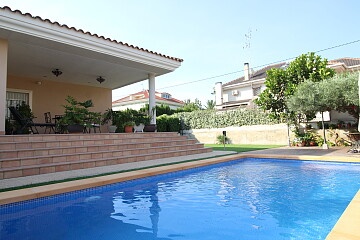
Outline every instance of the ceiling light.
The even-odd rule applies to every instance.
[[[101,83],[105,81],[106,80],[102,77],[100,76],[96,79],[101,85]]]
[[[61,72],[59,69],[55,69],[51,72],[57,77],[62,74],[62,70]]]

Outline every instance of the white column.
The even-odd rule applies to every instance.
[[[156,124],[156,108],[155,89],[155,75],[154,73],[150,73],[149,76],[149,114],[151,114],[151,124]],[[151,110],[155,109],[154,110],[154,111]]]
[[[5,135],[5,124],[6,96],[7,76],[7,68],[8,48],[8,41],[4,39],[0,39],[0,135]]]

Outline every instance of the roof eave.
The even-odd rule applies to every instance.
[[[33,17],[29,14],[23,14],[19,11],[13,11],[9,8],[1,8],[0,15],[0,27],[9,31],[9,35],[14,32],[52,41],[99,53],[118,58],[160,68],[165,69],[169,72],[173,71],[181,65],[182,59],[174,58],[166,56],[127,44],[107,38],[79,30],[54,22],[54,23],[47,19],[44,20],[39,17]]]
[[[265,78],[260,78],[262,79],[250,80],[244,82],[228,85],[224,86],[223,89],[225,90],[234,88],[242,86],[246,86],[254,84],[264,83],[265,82]]]

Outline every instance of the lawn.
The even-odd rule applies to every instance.
[[[224,150],[224,145],[216,144],[205,144],[205,147],[209,147],[213,148],[214,151],[235,151],[239,153],[242,152],[246,152],[250,151],[267,149],[272,148],[282,147],[284,145],[249,145],[231,144],[226,144]]]

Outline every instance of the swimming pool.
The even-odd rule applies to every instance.
[[[0,207],[0,239],[324,239],[359,188],[360,164],[348,164],[287,160],[261,159],[242,159],[235,161],[116,184],[7,205]]]

